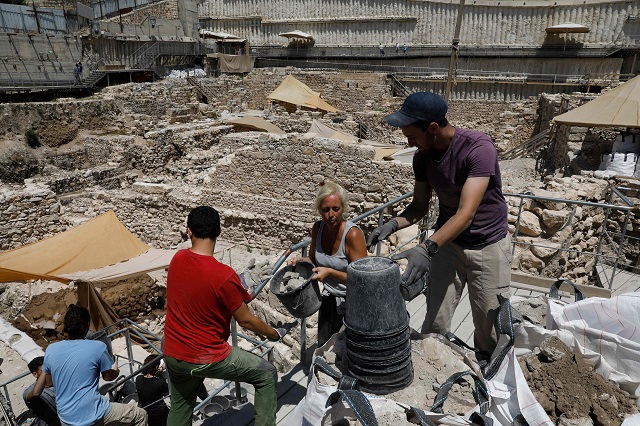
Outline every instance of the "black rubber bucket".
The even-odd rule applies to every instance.
[[[378,350],[383,350],[392,347],[394,347],[409,340],[411,333],[411,329],[407,326],[404,331],[393,336],[379,339],[373,339],[369,337],[364,337],[355,333],[351,332],[347,329],[345,334],[348,342],[352,342],[355,346],[365,348],[363,349]]]
[[[407,376],[412,376],[413,372],[412,360],[409,358],[405,361],[392,366],[369,366],[369,369],[353,363],[349,359],[348,366],[349,374],[359,380],[359,382],[363,382],[374,387],[377,385],[388,385],[394,383],[404,382]]]
[[[381,335],[386,335],[394,330],[398,330],[407,325],[407,313],[404,300],[400,290],[400,271],[398,265],[387,258],[381,257],[367,257],[352,262],[347,269],[347,287],[345,323],[350,329],[364,334]]]
[[[370,357],[378,359],[391,358],[395,357],[400,352],[407,350],[411,345],[410,341],[400,343],[393,346],[387,346],[371,347],[364,345],[354,343],[347,340],[346,345],[347,350],[353,353],[359,354],[363,357]]]
[[[383,331],[382,329],[375,332],[364,332],[351,328],[345,321],[344,323],[346,332],[349,338],[355,341],[362,342],[374,342],[382,340],[403,338],[404,335],[409,332],[410,334],[409,323],[409,317],[407,312],[406,324],[396,329]]]
[[[347,347],[347,355],[350,361],[358,365],[369,366],[378,366],[400,364],[407,360],[411,355],[411,346],[409,345],[408,347],[402,348],[391,355],[380,356],[380,354],[364,353],[358,350],[353,351]]]
[[[412,365],[409,365],[406,370],[406,376],[403,378],[395,382],[389,382],[385,384],[379,384],[373,385],[369,384],[364,381],[359,381],[359,389],[362,391],[373,394],[384,395],[395,392],[399,390],[403,389],[411,384],[414,378],[414,374]]]
[[[312,276],[314,265],[309,262],[297,262],[295,266],[288,265],[278,271],[272,278],[270,284],[270,290],[279,300],[282,304],[293,317],[300,318],[305,318],[315,313],[320,309],[321,301],[320,289],[317,280],[313,280],[288,292],[281,292],[282,284],[284,280],[284,275],[288,272],[296,272],[305,280]]]

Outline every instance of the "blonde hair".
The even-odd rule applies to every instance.
[[[327,179],[321,183],[314,202],[314,211],[320,213],[320,208],[322,203],[326,197],[338,193],[340,200],[343,210],[343,217],[349,210],[347,195],[347,191],[341,186],[335,182]]]

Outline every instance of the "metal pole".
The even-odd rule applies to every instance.
[[[444,99],[448,102],[450,95],[454,71],[458,55],[458,49],[460,32],[463,15],[465,0],[460,0],[457,17],[455,30],[454,31],[454,36],[452,41],[450,62]]]
[[[231,324],[232,346],[237,348],[238,340],[237,325],[235,320],[233,317],[231,320]],[[242,398],[241,391],[241,387],[240,382],[236,381],[235,383],[236,403],[238,407],[242,403],[241,398]]]
[[[382,226],[384,222],[384,211],[382,210],[380,210],[378,220],[378,226]],[[376,256],[380,256],[381,252],[381,243],[379,240],[378,243],[376,245]]]
[[[306,352],[306,318],[303,318],[301,322],[300,343],[301,348],[300,349],[300,359],[303,365],[307,365],[305,364]]]

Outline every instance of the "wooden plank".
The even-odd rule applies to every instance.
[[[512,283],[526,284],[532,288],[536,287],[546,289],[545,293],[547,294],[552,285],[556,280],[544,277],[534,276],[518,272],[512,272],[511,279]],[[596,297],[611,298],[611,290],[593,286],[579,285],[579,284],[575,286],[582,291],[586,297]],[[570,289],[571,294],[573,294],[573,290],[570,286],[563,284],[562,288]]]
[[[308,379],[308,370],[299,364],[281,378],[277,386],[278,402],[278,409],[276,419],[276,424],[284,424],[286,418],[299,402],[305,397]]]

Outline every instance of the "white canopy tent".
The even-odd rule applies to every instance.
[[[295,31],[286,32],[279,34],[279,36],[287,38],[298,38],[306,40],[313,40],[314,38],[310,34],[297,30],[293,30]]]
[[[548,33],[557,33],[561,34],[572,33],[589,33],[590,31],[589,27],[580,24],[570,23],[561,23],[563,24],[558,24],[547,28],[544,30]]]

